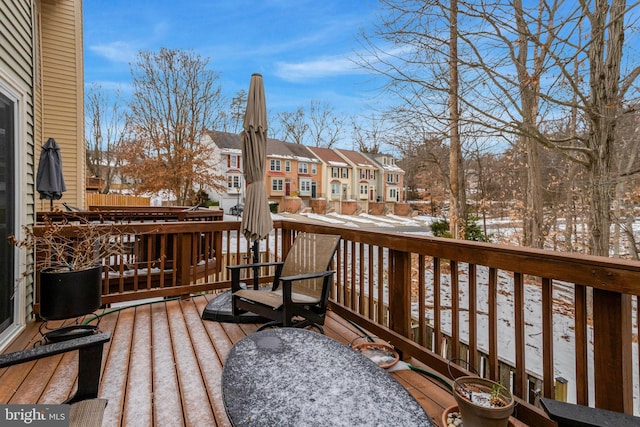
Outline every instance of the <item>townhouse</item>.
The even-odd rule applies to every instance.
[[[392,156],[384,154],[365,154],[351,150],[310,147],[299,144],[290,143],[270,138],[267,142],[267,148],[265,178],[265,188],[269,201],[280,205],[279,210],[295,212],[305,207],[312,207],[315,211],[324,212],[328,210],[344,213],[369,212],[374,204],[392,205],[404,201],[404,171],[396,165]],[[221,208],[226,212],[233,206],[244,201],[244,183],[239,134],[211,131],[205,135],[212,147],[212,163],[216,164],[226,181],[226,191],[211,190],[210,195],[220,201]],[[384,206],[375,210],[382,213]],[[327,203],[313,203],[320,200]]]

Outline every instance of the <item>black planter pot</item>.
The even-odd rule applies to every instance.
[[[84,270],[62,272],[42,270],[40,274],[40,317],[45,320],[58,320],[77,317],[91,313],[98,309],[101,305],[102,266],[98,266]]]

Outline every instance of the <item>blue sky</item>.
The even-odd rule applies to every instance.
[[[157,51],[160,47],[190,49],[210,59],[209,67],[220,74],[219,82],[226,97],[231,98],[241,89],[248,90],[251,73],[258,72],[264,76],[268,112],[293,111],[299,107],[308,108],[311,100],[327,103],[337,111],[349,115],[358,113],[367,114],[375,96],[376,83],[368,72],[357,67],[352,61],[360,47],[356,39],[358,32],[373,23],[378,9],[378,0],[182,0],[85,0],[84,5],[85,81],[87,86],[95,82],[107,89],[119,87],[126,97],[130,82],[130,66],[139,50]]]

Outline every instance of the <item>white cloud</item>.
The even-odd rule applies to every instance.
[[[127,63],[134,61],[138,51],[138,48],[126,42],[119,41],[101,45],[93,45],[89,47],[91,51],[111,61]]]
[[[325,78],[340,75],[363,73],[363,70],[356,65],[353,61],[347,58],[339,56],[333,57],[325,57],[305,62],[300,62],[296,63],[290,62],[280,62],[276,63],[275,75],[283,79],[289,81],[302,81],[308,79]]]

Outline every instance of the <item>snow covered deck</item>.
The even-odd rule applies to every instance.
[[[222,323],[201,320],[200,315],[211,296],[199,296],[188,299],[169,300],[120,309],[106,309],[99,322],[100,330],[112,332],[112,339],[105,347],[99,396],[109,400],[105,413],[104,426],[180,426],[226,426],[230,424],[225,411],[221,391],[222,368],[232,346],[238,341],[256,330],[257,325]],[[76,376],[76,352],[0,370],[0,403],[60,403],[73,393]],[[438,426],[443,409],[455,403],[448,391],[433,380],[415,371],[405,369],[393,372],[392,376],[411,393]],[[325,325],[326,335],[347,345],[362,334],[357,327],[331,312]],[[38,328],[40,323],[32,323],[6,352],[29,348],[40,339]]]

